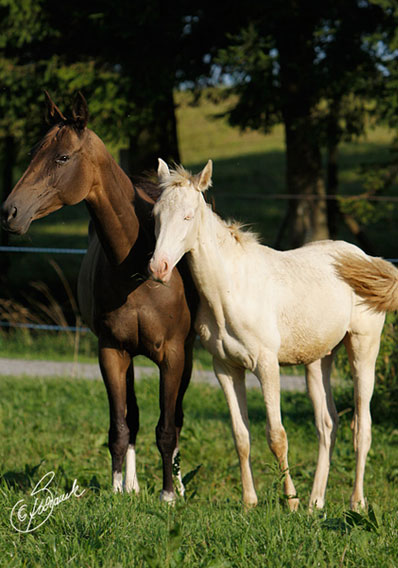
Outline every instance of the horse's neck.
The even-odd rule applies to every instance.
[[[225,310],[226,306],[225,302],[226,288],[229,284],[226,280],[226,262],[228,265],[228,258],[224,256],[225,251],[221,244],[223,240],[223,236],[228,239],[228,230],[210,209],[207,204],[203,203],[201,210],[201,216],[196,244],[190,252],[189,261],[191,272],[198,290],[202,298],[208,305],[213,312],[220,326],[222,326],[225,318]]]
[[[139,231],[139,224],[134,205],[134,188],[128,177],[113,159],[106,150],[96,165],[97,173],[93,187],[86,199],[86,203],[101,243],[111,264],[118,266],[122,264],[128,256],[137,239]]]

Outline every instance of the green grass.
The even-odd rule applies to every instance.
[[[0,451],[0,566],[106,566],[284,566],[395,566],[398,555],[398,518],[396,512],[398,469],[398,435],[393,426],[373,427],[373,442],[366,473],[366,492],[374,512],[350,517],[348,506],[354,470],[354,460],[349,427],[350,413],[343,414],[330,477],[326,510],[311,516],[306,509],[316,461],[317,444],[311,408],[306,395],[284,393],[282,404],[285,425],[289,438],[291,467],[302,505],[297,513],[291,514],[282,503],[281,480],[265,441],[264,405],[258,390],[247,393],[252,432],[252,461],[259,501],[257,509],[246,512],[241,507],[239,470],[231,436],[227,409],[221,390],[202,385],[190,385],[185,400],[185,422],[181,442],[183,475],[200,468],[187,485],[187,497],[172,507],[160,503],[158,498],[161,487],[161,462],[155,443],[154,429],[158,416],[158,380],[150,379],[137,383],[137,391],[141,414],[141,426],[137,444],[138,475],[141,488],[140,496],[113,495],[110,489],[110,459],[107,448],[108,409],[104,386],[100,382],[62,379],[26,379],[2,377],[0,381],[2,445]],[[81,499],[73,498],[57,507],[48,521],[35,532],[27,535],[17,533],[10,524],[11,509],[21,499],[28,501],[33,486],[49,471],[56,472],[51,490],[56,496],[70,489],[74,479],[86,493]]]

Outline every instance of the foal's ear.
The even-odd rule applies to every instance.
[[[160,157],[158,160],[158,168],[157,172],[158,178],[160,182],[165,182],[170,176],[170,171],[168,166]]]
[[[203,192],[205,191],[211,186],[212,182],[211,178],[212,176],[212,160],[208,160],[208,162],[202,171],[198,174],[197,175],[198,182],[197,187],[199,191]]]
[[[51,97],[45,89],[44,94],[45,94],[46,108],[46,122],[51,125],[58,124],[67,120],[66,118],[51,98]]]
[[[76,94],[75,98],[72,111],[72,118],[74,122],[74,126],[79,130],[84,130],[87,124],[89,116],[88,105],[83,95],[80,91]]]

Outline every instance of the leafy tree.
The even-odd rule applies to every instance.
[[[230,45],[219,52],[218,61],[233,80],[231,91],[238,96],[237,102],[229,112],[230,122],[243,128],[261,129],[266,132],[281,120],[285,124],[287,183],[288,192],[296,197],[289,202],[286,217],[277,240],[277,245],[281,246],[288,228],[289,232],[288,246],[297,246],[305,242],[329,237],[329,228],[335,233],[335,210],[327,208],[324,198],[326,193],[324,169],[322,161],[322,147],[328,150],[328,192],[337,192],[337,150],[340,142],[363,132],[368,99],[379,89],[383,78],[380,66],[381,61],[379,44],[380,36],[390,16],[379,4],[358,0],[342,0],[319,2],[312,0],[286,0],[282,2],[270,1],[266,3],[245,2],[241,31],[231,37]]]

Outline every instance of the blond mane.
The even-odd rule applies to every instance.
[[[160,184],[163,189],[166,189],[172,187],[180,187],[187,184],[187,182],[190,184],[195,185],[195,177],[190,171],[186,170],[183,166],[179,165],[175,165],[175,167],[170,170],[170,176],[165,180],[160,181]]]

